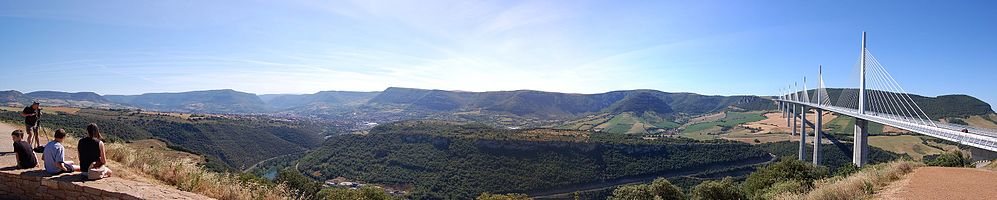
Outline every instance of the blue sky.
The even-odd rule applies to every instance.
[[[996,80],[997,66],[997,4],[990,1],[649,1],[307,1],[165,1],[143,2],[125,0],[93,2],[74,1],[43,3],[36,1],[6,1],[0,5],[0,66],[9,76],[0,80],[0,89],[80,91],[92,91],[102,94],[132,94],[229,88],[254,93],[310,93],[326,90],[378,91],[390,86],[475,91],[528,89],[565,92],[592,93],[626,89],[642,89],[722,95],[745,94],[771,95],[804,76],[815,78],[818,64],[824,66],[827,87],[854,87],[857,83],[856,65],[861,31],[869,32],[869,48],[907,91],[924,95],[965,94],[976,96],[990,103],[997,103]]]

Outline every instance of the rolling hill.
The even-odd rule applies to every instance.
[[[625,90],[591,94],[562,93],[527,90],[476,92],[391,87],[379,92],[325,91],[309,94],[293,94],[257,95],[228,89],[171,93],[150,93],[139,95],[100,95],[90,92],[73,93],[49,91],[30,92],[26,94],[16,91],[0,91],[0,105],[21,106],[35,100],[41,101],[48,106],[115,108],[137,108],[147,110],[199,113],[274,113],[297,114],[337,120],[349,120],[364,119],[379,122],[387,122],[408,119],[435,119],[469,121],[497,121],[492,124],[510,127],[556,125],[569,121],[607,113],[615,115],[628,112],[641,118],[646,113],[653,113],[653,117],[642,120],[644,124],[679,122],[685,117],[728,111],[742,112],[775,109],[774,104],[766,98],[755,96],[714,96],[689,93],[672,93],[653,90]],[[933,97],[910,95],[929,116],[938,119],[948,119],[995,126],[993,109],[986,103],[968,95],[948,95]],[[844,89],[827,89],[831,99],[837,99]]]
[[[78,92],[74,93],[53,91],[36,91],[25,94],[27,96],[32,98],[41,99],[58,99],[67,100],[84,101],[88,101],[98,103],[112,103],[101,95],[91,92]]]
[[[104,97],[109,100],[118,103],[135,106],[141,108],[154,110],[199,113],[248,113],[261,112],[265,111],[266,106],[262,100],[254,94],[236,91],[229,89],[217,90],[198,91],[174,93],[149,93],[138,95],[108,95]]]
[[[725,109],[758,110],[775,108],[771,102],[760,97],[750,96],[710,96],[687,93],[669,93],[653,90],[632,90],[616,91],[594,94],[580,94],[534,91],[530,90],[483,92],[471,92],[415,89],[409,88],[389,88],[372,99],[367,103],[401,105],[413,108],[441,111],[483,110],[544,118],[570,118],[582,115],[604,112],[636,112],[653,111],[659,114],[684,113],[693,115],[721,111]]]
[[[12,90],[6,91],[0,91],[0,101],[3,105],[19,107],[31,102],[31,98],[18,91]]]

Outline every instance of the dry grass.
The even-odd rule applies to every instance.
[[[818,200],[834,200],[867,199],[872,198],[874,194],[895,181],[900,180],[903,176],[912,172],[917,168],[925,165],[917,162],[906,160],[900,160],[887,163],[879,164],[871,166],[849,176],[845,177],[834,177],[815,182],[815,188],[808,192],[800,194],[786,193],[780,195],[775,199],[795,199]]]
[[[149,151],[139,151],[123,144],[110,143],[106,145],[108,158],[133,172],[142,173],[161,182],[181,190],[199,194],[218,199],[284,199],[292,195],[289,189],[283,185],[265,185],[249,181],[245,182],[240,180],[236,175],[225,173],[211,172],[199,166],[192,160],[188,158],[178,158],[167,156],[161,152]]]

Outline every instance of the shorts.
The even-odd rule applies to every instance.
[[[71,173],[75,171],[76,169],[74,165],[70,163],[62,163],[66,170],[53,173],[52,172],[48,172],[53,175],[56,175],[64,173]]]
[[[101,166],[100,168],[92,169],[88,169],[90,170],[86,172],[87,179],[90,180],[94,180],[101,179],[107,177],[110,172],[111,174],[111,170],[105,166]]]
[[[65,168],[67,171],[64,172],[75,172],[73,171],[77,170],[75,166],[71,163],[62,163]]]
[[[37,133],[38,131],[38,127],[34,125],[27,125],[26,123],[26,127],[25,130],[28,134],[33,133]]]

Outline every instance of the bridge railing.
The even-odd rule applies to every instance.
[[[865,114],[859,114],[857,109],[823,105],[818,105],[813,103],[796,101],[786,101],[793,103],[826,110],[855,117],[860,116],[865,119],[878,123],[926,135],[980,148],[997,151],[997,131],[989,132],[985,129],[973,127],[953,126],[949,126],[952,124],[943,123],[927,125],[898,120],[899,116],[894,116],[889,114],[865,111]],[[969,133],[961,132],[965,128]]]

